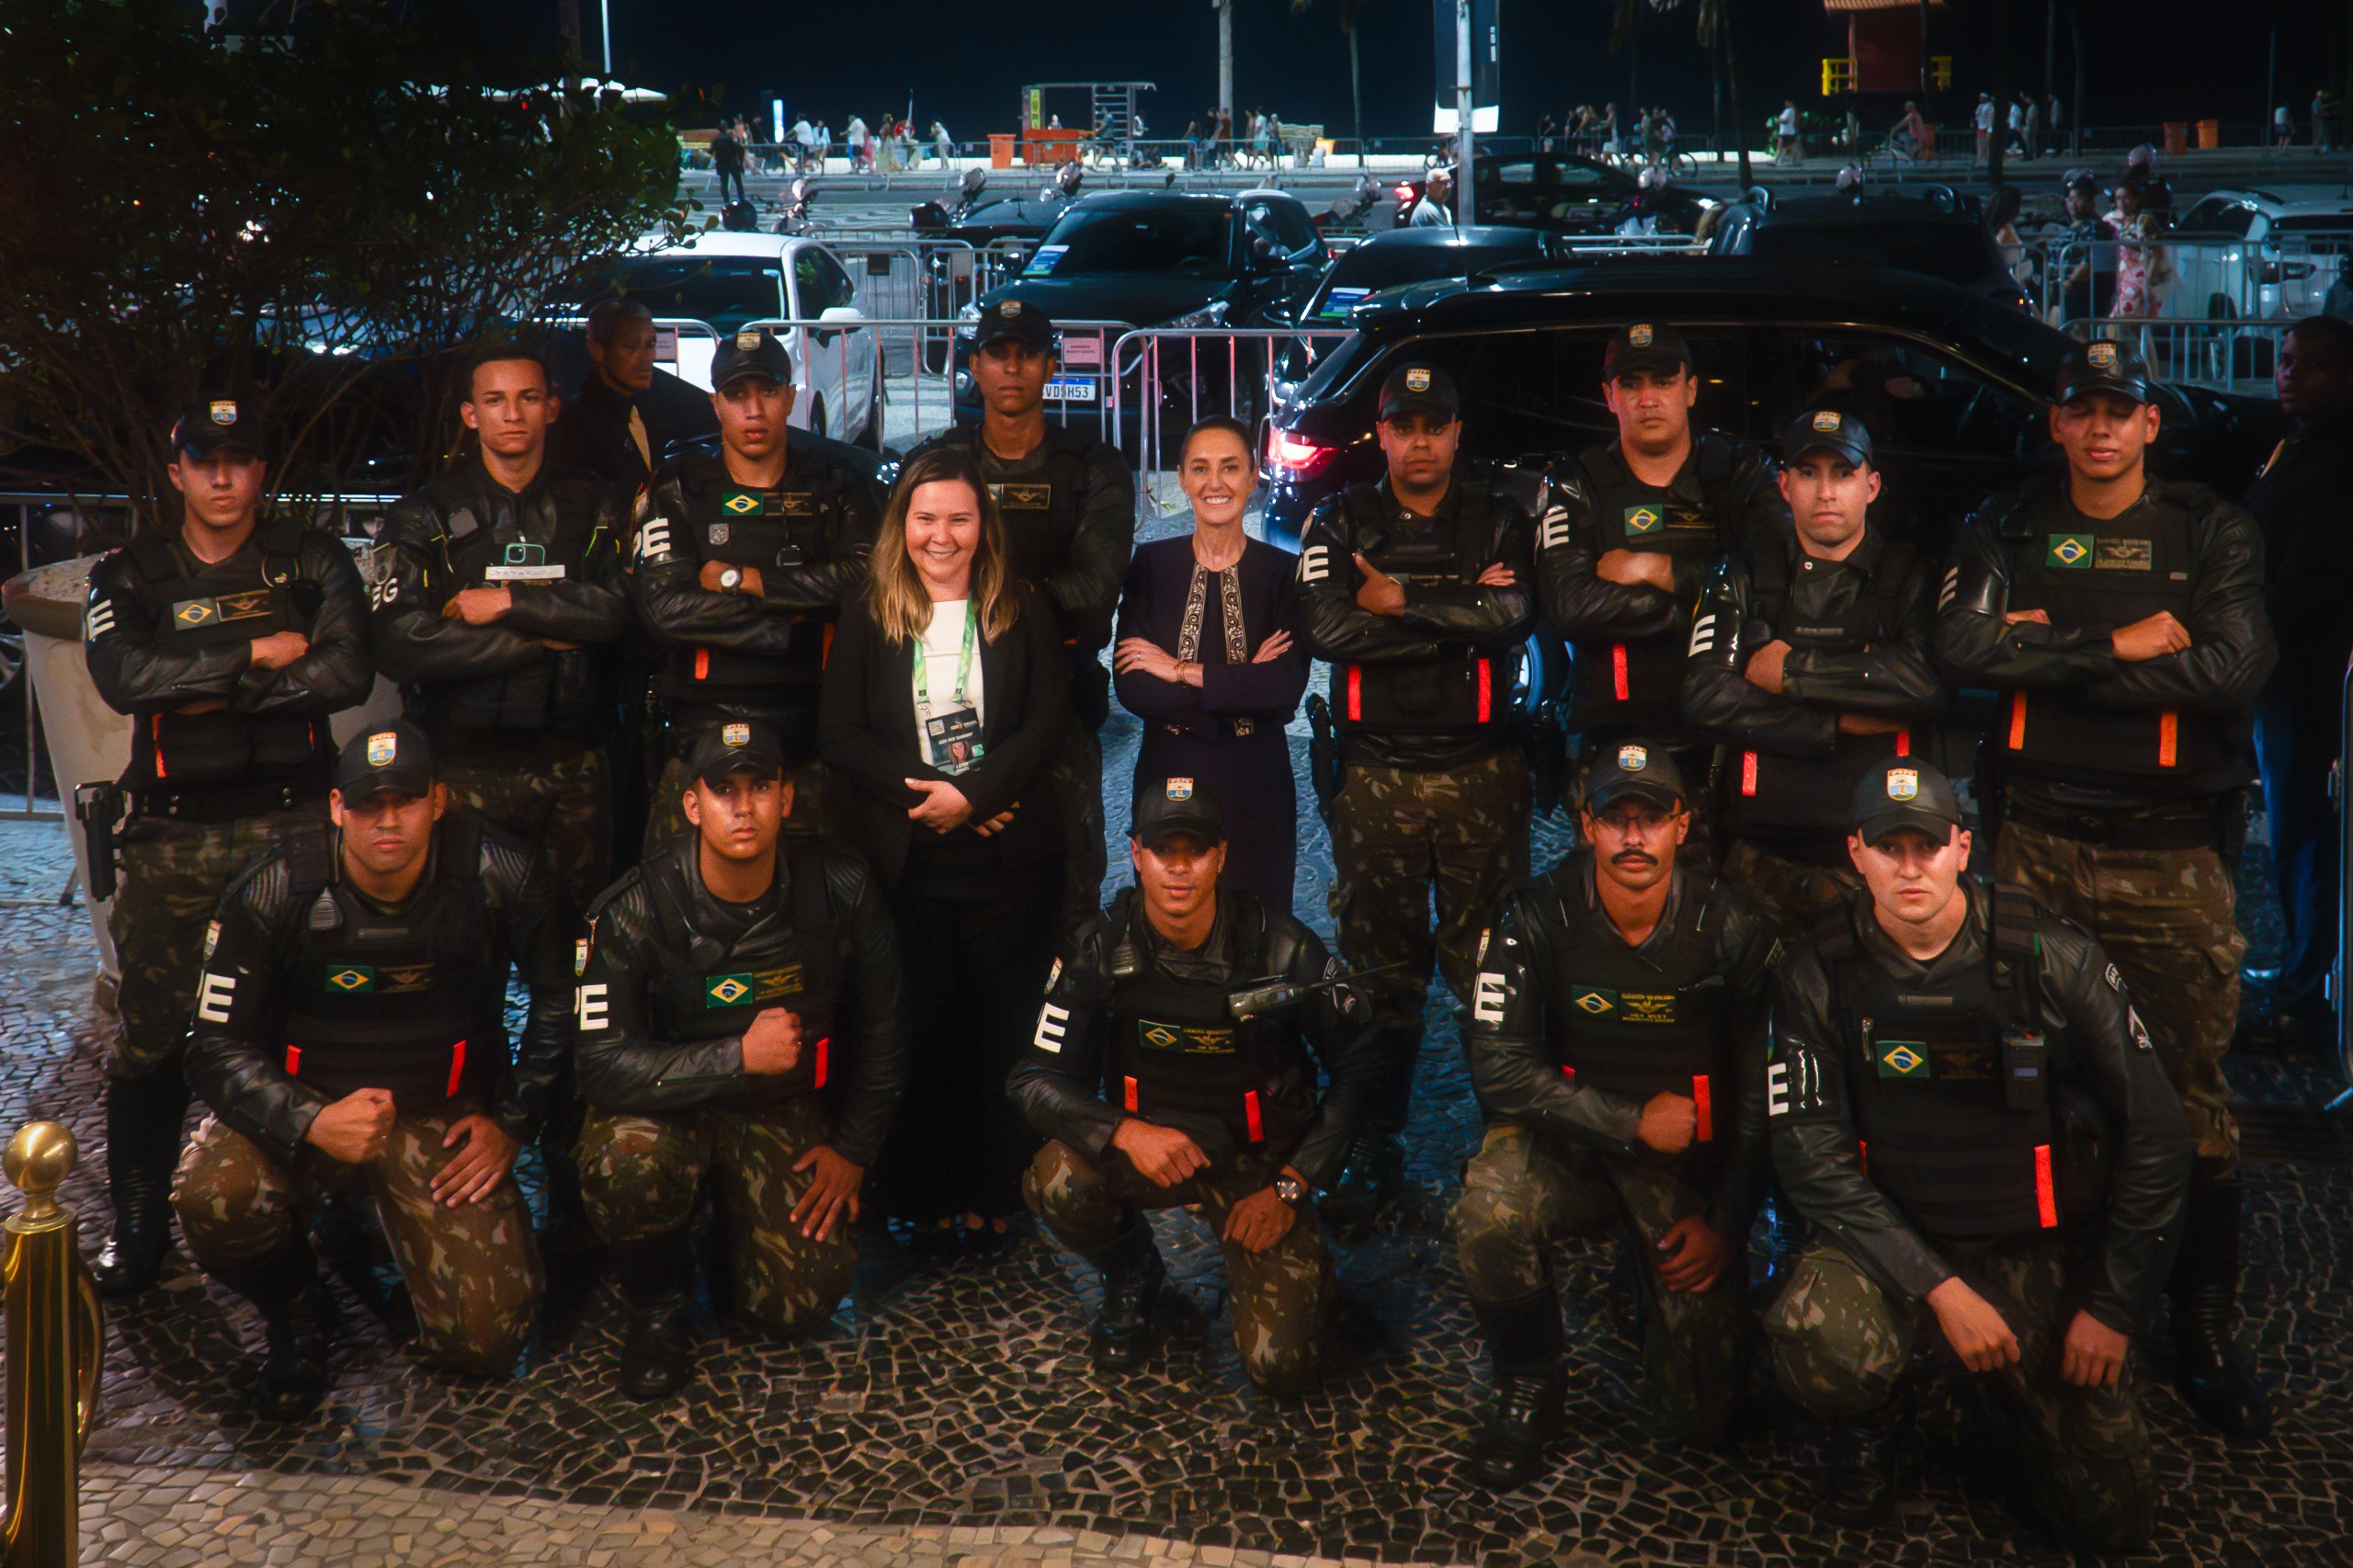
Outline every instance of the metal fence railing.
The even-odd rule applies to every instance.
[[[2075,318],[2123,314],[2176,319],[2288,319],[2320,312],[2353,251],[2353,222],[2343,228],[2302,230],[2257,239],[2170,232],[2143,239],[2084,241],[2063,236],[2027,239],[2009,257],[2014,273],[2038,312],[2055,324]]]
[[[2066,323],[2066,331],[2085,340],[2107,339],[2127,344],[2139,352],[2160,379],[2223,392],[2268,396],[2276,392],[2273,379],[2279,349],[2294,324],[2290,321],[2202,321],[2135,317],[2076,318]]]
[[[1180,455],[1182,433],[1201,418],[1218,415],[1240,418],[1258,434],[1253,449],[1263,448],[1263,429],[1329,350],[1355,335],[1348,328],[1142,328],[1122,333],[1112,346],[1108,369],[1111,397],[1110,437],[1139,475],[1139,499],[1154,513],[1161,509],[1160,479]]]

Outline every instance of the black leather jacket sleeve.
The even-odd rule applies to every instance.
[[[2127,709],[2175,708],[2223,716],[2250,710],[2278,661],[2278,646],[2264,607],[2262,535],[2253,516],[2200,487],[2176,484],[2165,488],[2190,508],[2199,549],[2188,625],[2191,646],[2180,653],[2140,662],[2118,662],[2110,675],[2092,684],[2086,694],[2109,706]]]
[[[1364,580],[1347,531],[1343,504],[1336,498],[1316,508],[1304,533],[1299,570],[1302,627],[1308,648],[1319,658],[1355,664],[1403,664],[1429,659],[1441,642],[1466,644],[1496,653],[1515,647],[1526,639],[1534,619],[1527,531],[1518,521],[1496,529],[1481,561],[1464,567],[1461,585],[1408,586],[1404,614],[1377,615],[1360,608],[1355,597]],[[1494,562],[1510,567],[1517,580],[1508,587],[1479,586],[1472,580]]]
[[[583,554],[579,577],[551,582],[510,584],[511,608],[499,625],[529,636],[593,646],[617,642],[632,630],[633,619],[626,589],[622,547],[628,537],[629,520],[621,494],[597,479],[577,473],[562,476],[553,483],[566,507],[591,510],[595,521]]]
[[[1078,522],[1060,566],[1048,574],[1042,586],[1054,604],[1063,632],[1088,650],[1100,649],[1111,636],[1121,588],[1133,550],[1135,521],[1134,478],[1115,449],[1097,443],[1083,464]]]
[[[521,844],[503,838],[485,826],[481,855],[482,877],[506,955],[520,974],[529,995],[524,1023],[501,1092],[490,1114],[511,1137],[528,1142],[544,1120],[569,1055],[574,1002],[574,916],[552,879]]]
[[[1737,1239],[1745,1235],[1762,1196],[1766,1162],[1765,1083],[1768,1043],[1769,994],[1772,979],[1785,954],[1771,926],[1727,885],[1719,883],[1712,895],[1725,904],[1716,949],[1716,961],[1729,987],[1733,1061],[1732,1111],[1718,1160],[1709,1223],[1721,1233]]]
[[[1290,1163],[1311,1187],[1326,1187],[1345,1162],[1347,1148],[1377,1089],[1382,1070],[1381,1057],[1372,1047],[1373,1016],[1369,1003],[1352,985],[1343,983],[1309,994],[1296,1015],[1302,1036],[1327,1081],[1314,1117],[1293,1151]],[[1311,929],[1292,920],[1289,960],[1279,967],[1283,977],[1302,984],[1340,978],[1346,971]],[[1236,975],[1237,982],[1257,978]]]
[[[2005,625],[2012,581],[2009,548],[1997,533],[2009,509],[2007,503],[1990,506],[1970,518],[1955,540],[1940,588],[1934,652],[1938,662],[1955,685],[2009,689],[2082,686],[2113,675],[2119,667],[2108,632],[2025,621]]]
[[[760,597],[704,589],[699,581],[703,560],[695,540],[681,482],[672,475],[652,492],[652,516],[639,530],[635,565],[628,579],[631,598],[641,622],[658,638],[676,643],[710,646],[752,656],[784,657],[789,652],[796,618],[837,611],[864,588],[878,514],[864,485],[854,485],[835,503],[828,525],[828,561],[797,567],[763,567]]]
[[[319,583],[322,597],[306,633],[311,647],[303,656],[278,672],[249,668],[240,676],[231,706],[257,716],[324,714],[357,705],[367,699],[374,681],[367,587],[349,548],[331,535],[306,531],[297,553],[300,574]]]
[[[427,492],[397,502],[388,515],[379,542],[379,551],[387,551],[377,585],[373,617],[378,664],[386,676],[399,684],[435,687],[478,677],[506,675],[534,665],[551,656],[539,636],[505,622],[475,627],[440,613],[460,586],[444,563],[445,526]]]
[[[1538,587],[1543,612],[1554,631],[1570,642],[1646,639],[1672,633],[1681,626],[1684,596],[1665,592],[1650,584],[1622,585],[1599,578],[1595,570],[1601,554],[1592,494],[1581,470],[1572,462],[1556,471],[1539,535]]]
[[[271,856],[233,881],[216,913],[218,933],[199,975],[194,1020],[186,1048],[186,1074],[191,1091],[233,1130],[284,1158],[297,1153],[317,1112],[332,1102],[330,1096],[288,1074],[269,1043],[279,1038],[281,970],[297,918],[291,875],[284,858]]]
[[[1101,1097],[1104,1006],[1108,994],[1108,954],[1111,943],[1108,917],[1099,911],[1080,925],[1060,954],[1029,1040],[1007,1075],[1006,1093],[1026,1121],[1040,1136],[1058,1141],[1092,1161],[1102,1160],[1125,1113]]]

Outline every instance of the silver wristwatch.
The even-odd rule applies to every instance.
[[[1309,1197],[1308,1189],[1303,1183],[1287,1174],[1279,1174],[1270,1184],[1278,1198],[1286,1204],[1296,1209],[1304,1204]]]
[[[734,565],[728,565],[722,569],[718,580],[722,591],[733,592],[739,588],[744,579],[741,568]]]

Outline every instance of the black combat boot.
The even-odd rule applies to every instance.
[[[180,1130],[189,1097],[176,1066],[142,1079],[110,1079],[107,1090],[108,1172],[115,1226],[92,1269],[94,1279],[103,1296],[124,1299],[154,1288],[172,1243],[171,1183],[178,1155]]]
[[[1838,1523],[1866,1528],[1885,1520],[1893,1511],[1895,1500],[1897,1448],[1908,1423],[1909,1400],[1899,1392],[1869,1413],[1827,1424],[1827,1463],[1815,1486],[1822,1512]]]
[[[2236,1334],[2237,1301],[2241,1272],[2242,1187],[2238,1178],[2222,1176],[2220,1162],[2201,1157],[2195,1161],[2184,1211],[2183,1242],[2169,1280],[2176,1389],[2203,1422],[2227,1436],[2256,1438],[2268,1433],[2273,1421],[2267,1394]]]
[[[1475,1441],[1473,1470],[1479,1482],[1498,1493],[1513,1491],[1540,1473],[1545,1447],[1557,1435],[1563,1419],[1565,1340],[1556,1293],[1549,1284],[1533,1296],[1511,1303],[1472,1302],[1488,1346],[1495,1379],[1495,1399]]]
[[[1099,1370],[1126,1371],[1142,1365],[1149,1353],[1154,1314],[1165,1278],[1165,1266],[1149,1226],[1140,1216],[1131,1216],[1129,1229],[1110,1243],[1080,1255],[1102,1275],[1103,1304],[1094,1333],[1094,1358]]]
[[[638,1402],[663,1401],[676,1393],[691,1377],[692,1342],[688,1322],[695,1277],[695,1258],[687,1231],[679,1229],[633,1242],[614,1244],[609,1248],[628,1312],[624,1341],[620,1358],[620,1384],[624,1396]]]
[[[315,1256],[308,1238],[299,1236],[293,1244],[252,1264],[210,1270],[216,1280],[254,1304],[265,1319],[267,1345],[256,1383],[255,1409],[264,1420],[298,1421],[318,1409],[333,1384],[327,1358],[340,1314],[320,1279]]]
[[[1360,1131],[1350,1141],[1341,1171],[1318,1201],[1318,1216],[1328,1228],[1345,1237],[1358,1236],[1370,1227],[1380,1213],[1395,1201],[1403,1187],[1404,1159],[1401,1141],[1395,1133]]]

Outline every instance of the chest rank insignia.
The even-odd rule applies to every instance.
[[[1596,987],[1581,990],[1572,999],[1572,1005],[1587,1015],[1598,1017],[1617,1013],[1620,998],[1615,991]]]
[[[1051,504],[1051,484],[1004,483],[992,486],[1000,507],[1006,510],[1050,510]]]
[[[2096,570],[2148,572],[2153,568],[2153,541],[2145,539],[2100,539],[2096,541],[2094,564]]]
[[[730,974],[715,977],[707,983],[707,1005],[712,1007],[734,1006],[752,995],[754,988],[749,975]]]
[[[1629,536],[1647,535],[1658,531],[1664,525],[1663,514],[1654,507],[1638,505],[1625,508],[1623,514],[1623,532]]]
[[[327,977],[327,984],[337,992],[345,994],[358,994],[371,993],[374,988],[374,971],[369,966],[352,965],[330,973]]]
[[[2095,536],[2079,534],[2054,534],[2049,536],[2047,565],[2063,569],[2086,569],[2092,565],[2096,542]]]
[[[749,516],[760,513],[764,504],[762,496],[740,491],[729,493],[721,504],[721,509],[734,516]]]
[[[1908,1079],[1925,1079],[1932,1076],[1930,1060],[1924,1047],[1917,1042],[1886,1041],[1880,1044],[1878,1058],[1879,1075],[1883,1078]]]
[[[1173,1024],[1147,1021],[1140,1026],[1141,1043],[1148,1049],[1188,1054],[1229,1054],[1233,1049],[1233,1032],[1221,1028],[1193,1028]]]

